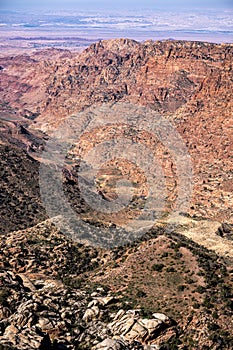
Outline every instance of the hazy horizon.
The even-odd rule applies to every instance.
[[[79,10],[105,8],[109,10],[120,9],[125,9],[132,10],[141,8],[152,9],[150,10],[161,9],[171,10],[178,9],[205,9],[203,8],[222,9],[233,8],[233,2],[230,0],[195,0],[197,1],[192,0],[188,2],[183,0],[144,0],[143,2],[138,0],[117,0],[119,1],[111,0],[102,0],[98,1],[92,0],[42,0],[38,2],[32,2],[28,0],[0,0],[0,9],[18,10],[23,9],[21,10],[46,9],[75,9]]]
[[[28,0],[0,0],[0,50],[5,51],[19,49],[28,50],[49,47],[76,49],[82,49],[88,46],[94,41],[123,37],[140,41],[149,40],[163,40],[170,39],[213,42],[218,43],[233,43],[233,3],[228,0],[221,1],[217,0],[189,1],[188,3],[183,0],[160,0],[154,1],[150,0],[140,1],[124,0],[113,1],[101,0],[97,2],[92,0],[70,0],[66,1],[60,0],[43,0],[35,3]]]

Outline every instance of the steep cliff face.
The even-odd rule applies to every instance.
[[[46,122],[56,122],[60,118],[76,112],[87,106],[100,102],[125,100],[146,105],[162,112],[173,112],[188,101],[207,85],[212,93],[215,85],[222,85],[218,75],[222,75],[223,79],[228,79],[231,67],[232,46],[176,41],[155,42],[149,41],[142,44],[135,41],[124,39],[101,41],[92,45],[80,54],[59,53],[47,51],[31,56],[18,56],[14,58],[4,58],[0,60],[1,66],[6,69],[1,70],[1,95],[3,100],[11,101],[12,106],[20,108],[21,115],[27,110],[41,114],[38,120],[46,118]],[[209,86],[209,77],[214,78],[214,85]]]
[[[194,191],[189,213],[200,216],[211,217],[224,221],[232,221],[231,210],[233,204],[232,193],[232,176],[231,172],[232,136],[231,126],[232,122],[232,61],[233,45],[218,45],[198,42],[166,41],[140,43],[126,38],[106,41],[101,41],[92,45],[80,54],[72,54],[66,51],[43,51],[39,54],[0,59],[1,68],[0,93],[3,102],[1,106],[2,114],[7,121],[23,117],[27,127],[40,129],[48,132],[65,118],[93,105],[99,105],[105,102],[129,102],[139,105],[144,105],[169,117],[175,124],[191,155],[194,169]],[[97,135],[92,134],[88,138],[95,140]],[[171,173],[171,160],[167,170]],[[103,129],[102,140],[106,136]]]
[[[54,115],[58,116],[73,113],[88,105],[110,101],[128,101],[145,105],[161,112],[173,112],[190,100],[204,86],[209,85],[208,80],[210,76],[214,77],[215,83],[219,84],[218,78],[220,73],[225,79],[231,64],[232,47],[199,43],[173,42],[147,42],[143,44],[123,39],[111,41],[103,41],[93,45],[76,58],[59,67],[55,73],[53,81],[47,87],[47,92],[50,98],[46,105],[46,110],[42,112],[42,116],[47,116],[54,120]],[[213,92],[213,87],[208,88]]]

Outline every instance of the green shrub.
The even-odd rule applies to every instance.
[[[199,309],[200,308],[200,304],[197,302],[196,301],[193,305],[194,310],[195,309]]]
[[[175,272],[175,268],[173,267],[169,267],[165,270],[168,272]]]
[[[137,297],[141,298],[142,297],[146,297],[146,293],[144,291],[140,290],[138,290],[137,293]]]
[[[187,287],[184,285],[179,285],[177,288],[178,291],[185,291],[183,290]]]
[[[9,295],[9,291],[6,289],[1,289],[0,292],[0,305],[5,306],[9,305],[8,304],[7,299]]]
[[[202,294],[205,292],[205,288],[203,286],[199,286],[196,288],[196,292]]]
[[[164,266],[164,264],[160,264],[162,263],[158,264],[154,264],[152,267],[153,272],[154,271],[161,272],[163,270]]]

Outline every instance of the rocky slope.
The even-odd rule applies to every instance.
[[[0,167],[1,181],[1,192],[0,196],[1,200],[1,222],[0,226],[1,234],[12,231],[16,229],[21,229],[32,226],[45,218],[45,211],[41,203],[38,179],[38,175],[39,163],[25,153],[26,152],[8,145],[0,145],[0,149],[1,163]]]
[[[0,270],[0,343],[3,349],[29,350],[34,349],[182,349],[231,349],[232,339],[230,335],[232,330],[230,290],[231,286],[228,263],[215,255],[174,233],[168,235],[162,230],[153,230],[145,237],[131,246],[116,249],[112,251],[96,249],[71,241],[58,231],[49,220],[32,228],[5,235],[0,244],[1,263]]]

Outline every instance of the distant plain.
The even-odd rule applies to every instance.
[[[27,52],[37,49],[54,47],[59,48],[81,51],[92,43],[101,39],[106,39],[124,37],[140,41],[144,41],[149,39],[154,40],[176,39],[181,40],[202,41],[220,43],[233,43],[233,25],[232,21],[233,9],[219,11],[215,10],[195,10],[171,12],[167,12],[163,10],[151,12],[128,11],[124,12],[117,11],[113,12],[107,11],[76,11],[72,12],[64,11],[42,11],[39,13],[17,11],[8,11],[0,10],[0,47],[1,55]]]

